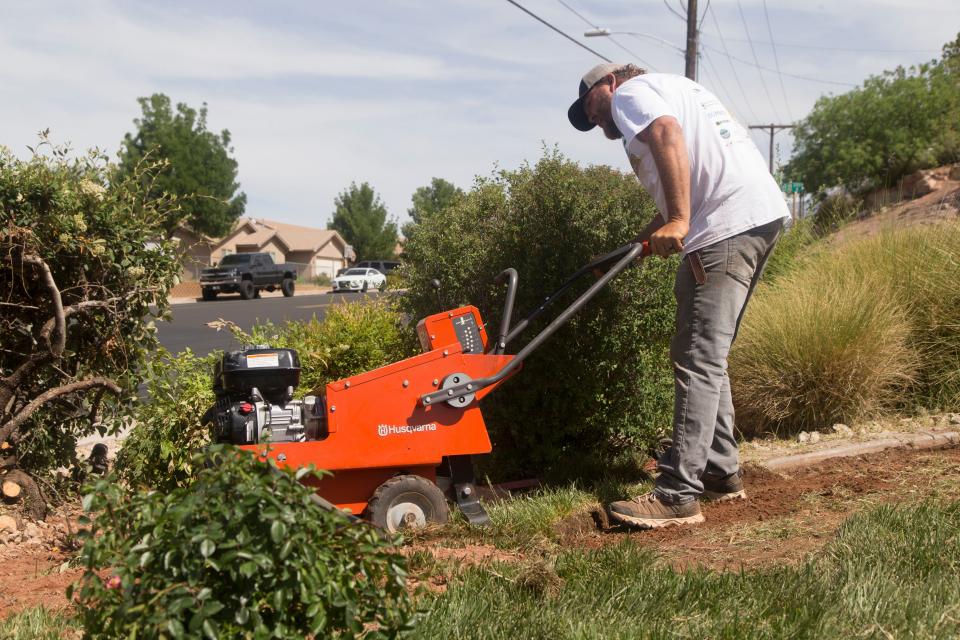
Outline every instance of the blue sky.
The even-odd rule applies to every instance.
[[[504,0],[458,0],[211,2],[61,2],[0,0],[0,142],[24,157],[40,130],[50,127],[53,139],[79,150],[95,146],[114,153],[140,111],[135,98],[160,91],[193,107],[208,102],[211,129],[230,129],[249,215],[307,225],[326,226],[335,196],[353,181],[368,181],[383,198],[392,216],[404,221],[412,192],[437,175],[468,189],[475,176],[537,160],[545,144],[582,163],[605,163],[628,171],[621,147],[596,133],[582,134],[569,127],[565,114],[582,72],[600,60],[542,25]],[[821,95],[841,92],[882,70],[929,60],[960,31],[960,3],[928,0],[785,2],[759,0],[716,0],[704,16],[701,82],[716,92],[746,125],[802,119]],[[663,0],[563,0],[518,0],[521,4],[612,60],[638,63],[661,72],[684,73],[683,55],[653,38],[625,35],[610,39],[581,37],[590,25],[654,35],[684,48],[685,26]],[[761,66],[819,82],[783,77],[725,57],[754,61],[748,36]],[[780,159],[789,158],[790,136],[777,134]],[[755,140],[766,155],[767,137],[757,132]],[[680,0],[666,0],[678,12]]]

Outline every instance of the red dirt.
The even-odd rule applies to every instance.
[[[23,609],[41,605],[51,610],[62,610],[68,607],[65,591],[68,585],[82,576],[82,569],[65,567],[64,563],[75,557],[76,543],[75,533],[78,529],[79,505],[69,505],[48,516],[43,526],[37,527],[37,535],[25,542],[0,544],[0,619]]]
[[[680,568],[700,565],[715,568],[750,566],[774,562],[794,564],[800,561],[810,552],[820,547],[831,537],[837,526],[859,508],[858,502],[865,500],[878,503],[896,501],[908,494],[914,499],[937,480],[947,480],[946,493],[960,498],[960,447],[935,451],[894,450],[874,455],[830,460],[808,468],[792,470],[787,474],[777,474],[760,467],[746,467],[744,477],[748,500],[702,505],[706,521],[701,525],[652,531],[635,531],[625,527],[612,526],[596,513],[577,516],[582,526],[600,520],[594,531],[572,536],[561,535],[561,544],[572,546],[600,546],[619,541],[626,537],[657,550],[670,565]],[[772,530],[765,533],[757,531],[765,525]],[[568,523],[563,530],[568,533],[573,527]]]

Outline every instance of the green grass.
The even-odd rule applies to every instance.
[[[65,614],[48,611],[43,605],[16,613],[0,621],[0,638],[7,640],[61,640],[67,638],[79,638],[81,634],[80,626]]]
[[[677,572],[654,562],[654,556],[630,541],[592,551],[570,550],[536,564],[496,564],[465,569],[441,596],[424,596],[425,615],[415,635],[419,638],[533,639],[580,638],[891,638],[954,638],[960,633],[960,502],[944,505],[925,503],[909,508],[882,507],[850,519],[821,554],[797,568],[775,567],[738,573],[701,570]]]

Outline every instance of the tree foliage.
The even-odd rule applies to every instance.
[[[675,262],[652,259],[620,276],[524,363],[523,370],[482,405],[494,444],[494,460],[488,465],[494,475],[545,474],[556,476],[596,471],[588,465],[608,466],[618,453],[637,453],[670,426],[673,386],[668,347],[673,328],[674,305],[672,287]],[[492,282],[503,269],[514,266],[519,273],[515,321],[536,308],[564,279],[595,257],[627,243],[655,214],[655,204],[635,179],[604,166],[582,168],[555,152],[545,154],[536,164],[478,180],[471,191],[447,209],[424,216],[404,250],[409,290],[401,302],[415,319],[440,311],[430,280],[439,277],[446,306],[468,303],[478,305],[487,321],[487,333],[494,336],[502,311],[504,289]],[[554,316],[548,312],[507,348],[514,354]],[[557,313],[590,283],[584,281],[555,305]]]
[[[22,161],[0,147],[0,311],[0,443],[6,442],[4,466],[18,466],[32,472],[71,463],[76,439],[105,427],[115,410],[135,397],[140,365],[157,344],[151,318],[167,312],[167,295],[180,269],[175,244],[162,238],[164,225],[182,215],[174,198],[146,195],[141,186],[157,174],[157,166],[141,165],[138,174],[119,177],[101,154],[94,152],[73,160],[66,149],[51,147],[45,141],[30,159]]]
[[[407,239],[415,232],[416,227],[424,216],[432,215],[452,205],[464,195],[464,191],[451,183],[441,178],[433,177],[430,185],[419,187],[412,196],[412,206],[408,211],[411,220],[403,226],[403,234]]]
[[[212,236],[221,236],[227,233],[245,210],[246,195],[239,191],[237,179],[238,164],[232,155],[230,132],[225,129],[218,134],[207,130],[207,107],[205,103],[199,111],[179,102],[174,113],[169,97],[160,93],[138,99],[143,117],[134,120],[137,132],[125,134],[120,153],[120,166],[126,176],[136,175],[138,165],[146,158],[165,161],[167,168],[143,183],[153,198],[165,193],[180,196],[186,221],[195,231]],[[180,223],[179,217],[166,220],[167,234]]]
[[[823,188],[842,186],[853,192],[861,192],[882,186],[891,186],[904,176],[919,169],[957,161],[960,157],[960,35],[956,40],[945,45],[941,59],[906,69],[901,67],[867,79],[861,87],[841,95],[820,97],[810,114],[794,129],[795,147],[794,157],[785,169],[785,174]]]
[[[388,220],[387,210],[380,198],[366,181],[359,185],[351,183],[350,187],[339,194],[335,200],[335,211],[328,228],[338,231],[354,249],[358,259],[380,259],[393,257],[398,239],[396,222]]]
[[[220,445],[195,456],[191,462],[199,471],[191,485],[167,491],[127,492],[116,481],[102,480],[90,487],[84,499],[85,510],[93,513],[81,557],[85,574],[67,595],[77,595],[86,638],[208,638],[396,638],[412,621],[412,609],[406,589],[404,560],[390,546],[392,542],[368,525],[349,523],[341,513],[325,510],[313,502],[313,490],[297,482],[313,472],[305,468],[294,474],[236,448]]]

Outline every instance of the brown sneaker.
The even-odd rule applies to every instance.
[[[740,470],[739,471],[724,477],[710,477],[705,475],[701,478],[704,488],[701,498],[708,501],[721,502],[733,500],[746,499],[746,493],[743,486]]]
[[[691,524],[703,523],[704,518],[701,513],[699,504],[695,499],[683,504],[671,505],[663,502],[652,492],[631,500],[612,502],[609,508],[610,515],[614,520],[644,529],[652,529]]]

